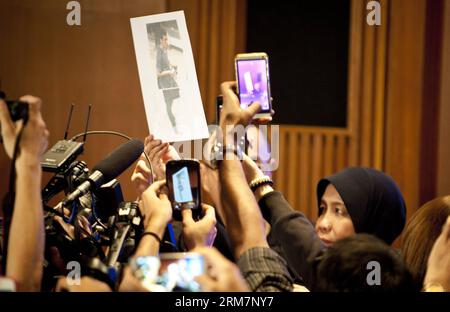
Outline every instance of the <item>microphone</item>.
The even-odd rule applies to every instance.
[[[62,202],[63,206],[67,207],[73,203],[78,198],[84,195],[91,189],[95,190],[103,184],[115,178],[128,168],[134,161],[138,159],[144,150],[144,146],[142,142],[136,139],[127,142],[118,147],[95,166],[86,181],[79,185],[76,190],[69,194]]]

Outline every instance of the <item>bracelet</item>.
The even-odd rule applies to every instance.
[[[162,240],[157,234],[153,232],[147,231],[148,232],[144,232],[141,236],[141,240],[145,235],[149,235],[153,237],[157,240],[159,244],[162,244]]]
[[[225,146],[221,143],[220,142],[216,142],[212,148],[211,150],[210,157],[210,164],[213,169],[217,169],[219,167],[222,160],[226,159],[226,154],[230,152],[234,153],[241,162],[243,159],[243,152],[239,144],[226,144]]]
[[[261,176],[263,177],[258,177],[252,180],[249,184],[250,189],[254,192],[260,187],[264,185],[273,185],[273,182],[270,177],[266,176]]]

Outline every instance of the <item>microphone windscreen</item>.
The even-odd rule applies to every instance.
[[[144,149],[144,145],[140,140],[134,139],[123,144],[117,148],[107,156],[94,167],[92,171],[100,171],[103,175],[105,182],[109,181],[117,177],[124,171],[135,161],[139,158],[142,153]]]

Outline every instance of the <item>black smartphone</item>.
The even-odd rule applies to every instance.
[[[251,53],[237,54],[235,58],[235,66],[237,85],[240,102],[242,108],[247,108],[252,102],[259,102],[261,106],[261,110],[253,118],[258,118],[271,116],[271,112],[272,108],[271,99],[269,68],[269,61],[267,53],[259,52],[261,53]]]
[[[192,159],[183,159],[181,160],[170,160],[166,165],[166,182],[169,189],[169,198],[172,204],[173,216],[173,220],[182,221],[181,210],[184,209],[191,209],[194,221],[199,219],[202,211],[201,206],[201,196],[200,165],[199,161]]]

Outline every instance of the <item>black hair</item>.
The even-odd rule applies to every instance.
[[[164,36],[168,36],[167,30],[163,29],[161,29],[159,33],[158,40],[159,43],[163,38]]]
[[[316,269],[316,280],[313,290],[318,291],[345,292],[379,292],[402,291],[420,291],[420,286],[414,284],[411,275],[398,252],[397,252],[375,236],[367,234],[358,234],[343,239],[336,242],[325,251],[318,261]],[[378,270],[379,278],[378,282],[373,277],[376,269]]]

